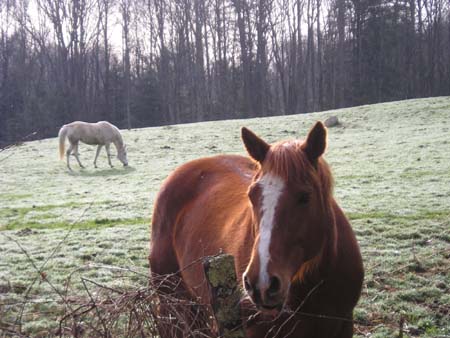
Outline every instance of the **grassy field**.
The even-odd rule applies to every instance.
[[[87,292],[85,280],[118,287],[137,287],[146,285],[149,227],[154,199],[163,179],[177,166],[190,159],[222,153],[245,153],[240,138],[240,127],[245,125],[269,141],[305,136],[314,122],[336,114],[343,125],[329,129],[329,144],[326,155],[335,176],[335,196],[351,220],[360,244],[366,268],[366,275],[362,297],[355,313],[357,322],[355,337],[397,337],[402,319],[404,337],[450,337],[450,96],[373,105],[312,114],[202,123],[140,129],[122,132],[128,148],[130,166],[124,169],[115,158],[116,168],[110,169],[104,152],[98,162],[100,169],[94,169],[92,164],[95,148],[84,145],[80,146],[81,160],[88,168],[81,171],[73,160],[74,172],[68,172],[64,163],[58,160],[56,138],[26,143],[0,153],[0,333],[7,335],[6,327],[18,329],[30,336],[47,336],[58,327],[62,311],[60,304],[62,294],[76,296]]]

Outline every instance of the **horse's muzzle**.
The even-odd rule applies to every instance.
[[[279,312],[282,308],[285,300],[285,296],[282,290],[282,286],[281,279],[274,275],[270,277],[269,282],[265,284],[261,284],[250,279],[248,273],[245,273],[243,277],[244,281],[244,287],[250,297],[259,310],[267,312]]]

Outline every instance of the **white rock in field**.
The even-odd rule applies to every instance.
[[[324,122],[325,126],[329,128],[332,127],[336,126],[340,124],[338,119],[337,116],[329,116]]]

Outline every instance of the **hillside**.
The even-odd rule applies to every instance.
[[[357,338],[371,332],[371,337],[387,337],[399,332],[400,317],[404,318],[405,336],[436,337],[450,334],[450,181],[450,96],[379,104],[311,114],[189,124],[124,131],[123,135],[128,147],[129,167],[123,168],[115,157],[115,168],[109,169],[104,151],[100,156],[97,170],[92,166],[96,147],[80,145],[80,159],[87,168],[81,171],[73,160],[74,172],[68,172],[64,162],[58,160],[57,140],[53,138],[28,143],[0,152],[0,331],[21,319],[23,332],[36,336],[57,328],[61,309],[58,302],[58,294],[70,277],[73,294],[83,292],[79,277],[84,277],[109,285],[144,286],[148,267],[149,231],[153,203],[161,182],[175,167],[190,159],[222,153],[245,153],[240,138],[240,126],[247,126],[270,142],[293,137],[303,138],[316,120],[323,120],[330,115],[337,115],[343,125],[329,129],[329,145],[325,157],[331,166],[335,179],[335,197],[351,220],[361,247],[366,269],[366,278],[362,298],[356,310]],[[143,273],[128,275],[114,267],[124,267]],[[43,266],[44,277],[36,271]]]

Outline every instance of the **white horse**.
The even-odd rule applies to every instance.
[[[69,124],[63,125],[58,134],[59,140],[59,144],[60,158],[63,159],[65,147],[65,139],[68,138],[70,145],[66,152],[67,162],[67,167],[71,170],[69,159],[71,154],[73,154],[81,168],[84,168],[79,158],[78,147],[79,141],[91,145],[98,145],[94,161],[95,168],[97,168],[96,162],[102,146],[104,145],[108,156],[109,165],[112,167],[110,149],[110,144],[113,143],[117,150],[117,156],[124,166],[128,165],[126,148],[119,130],[117,127],[106,121],[100,121],[96,123],[89,123],[80,121],[76,121]]]

